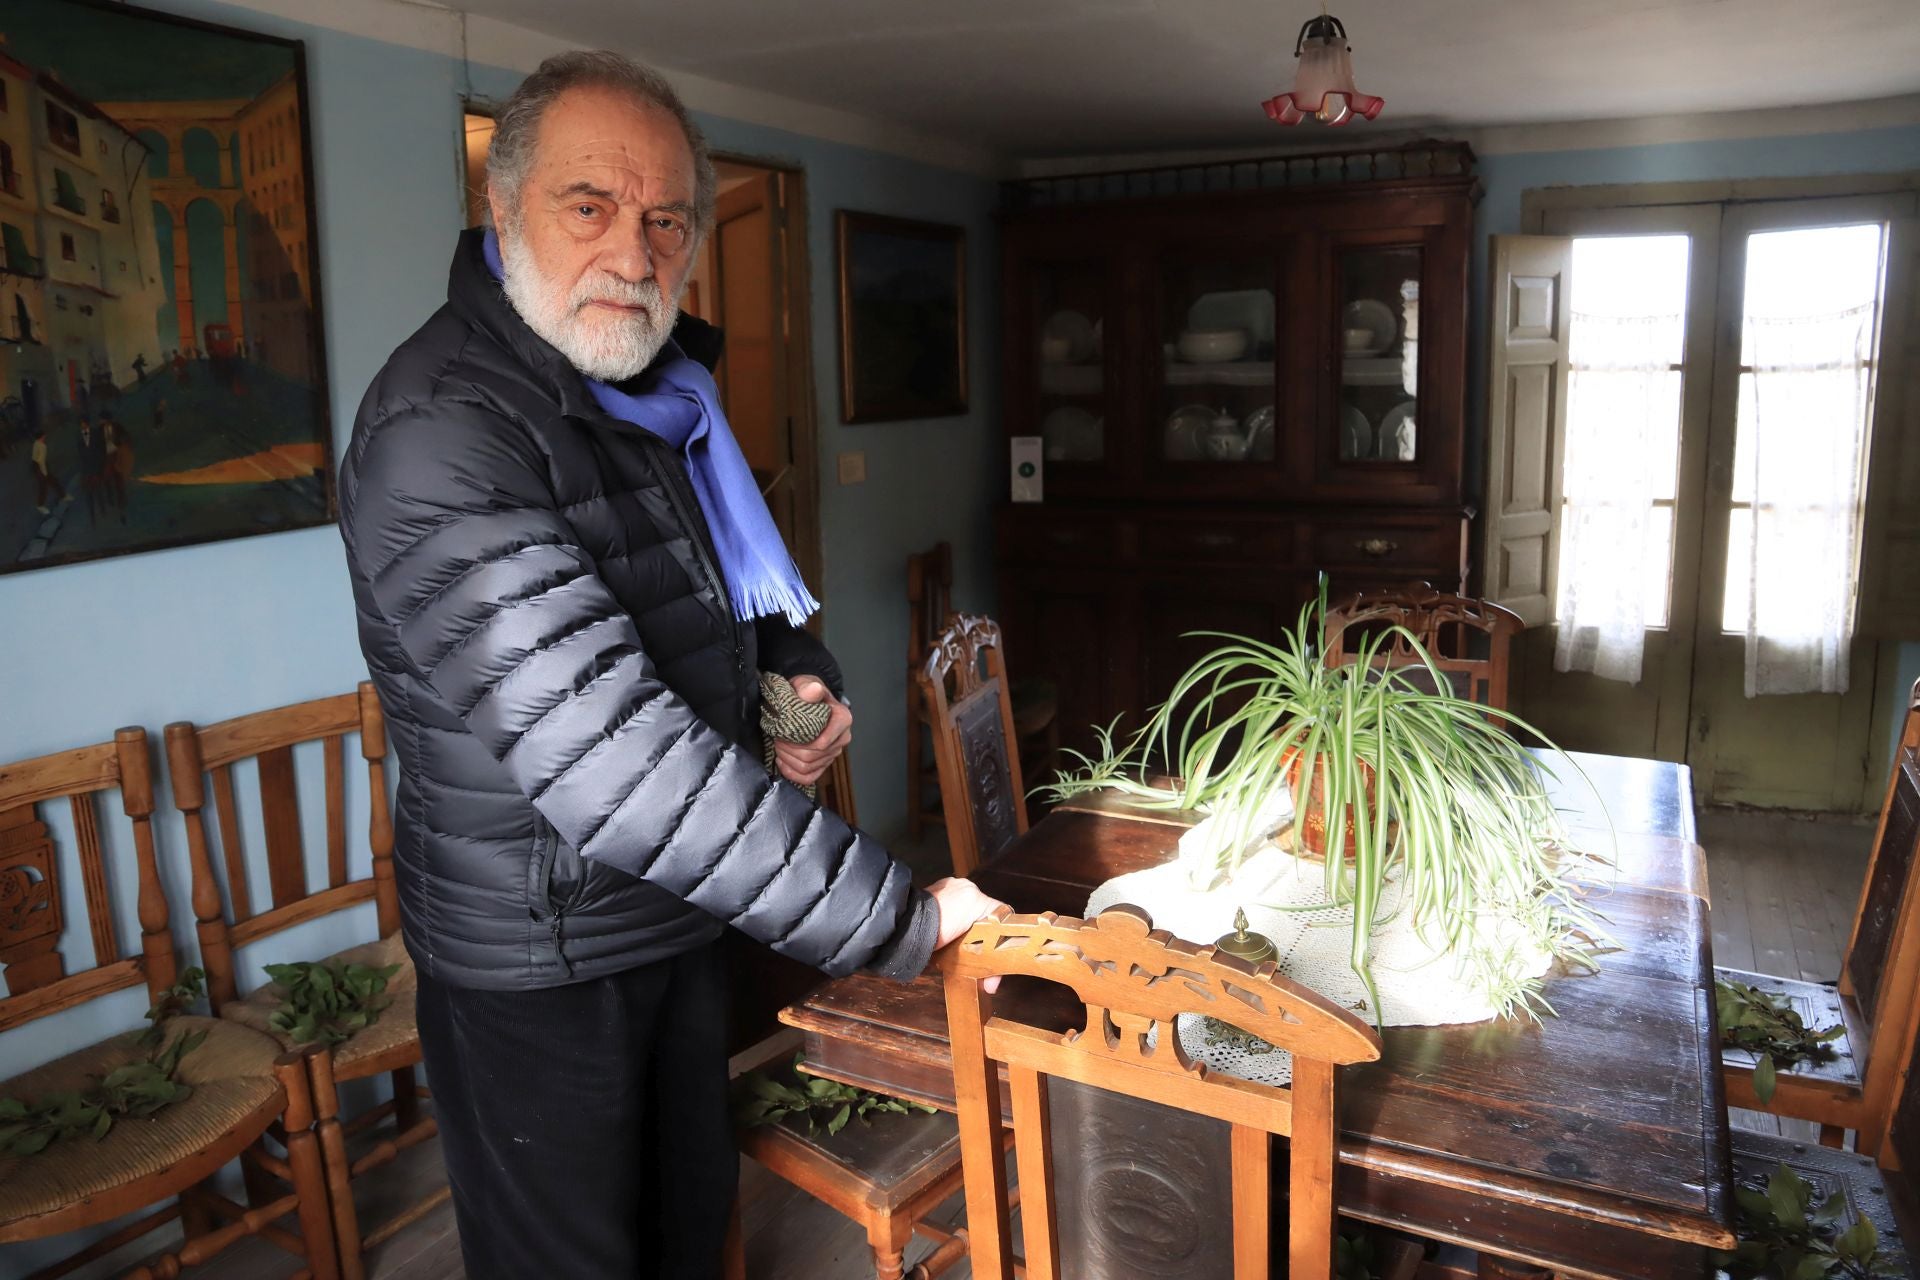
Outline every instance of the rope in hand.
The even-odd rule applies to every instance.
[[[763,671],[758,674],[761,694],[760,726],[764,742],[764,761],[770,773],[779,776],[775,747],[777,741],[799,744],[811,743],[826,727],[832,715],[832,705],[826,702],[808,702],[800,697],[786,678],[774,673]],[[800,788],[811,798],[817,798],[817,785],[807,784]]]

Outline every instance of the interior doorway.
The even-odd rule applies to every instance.
[[[715,225],[705,241],[682,301],[682,309],[721,328],[727,341],[715,375],[728,419],[766,499],[775,521],[810,587],[822,600],[817,433],[812,379],[804,173],[744,159],[717,158],[718,195]]]
[[[715,224],[704,241],[681,300],[681,310],[719,327],[725,335],[724,354],[715,373],[723,408],[782,535],[813,594],[825,602],[820,525],[820,487],[811,345],[810,288],[804,171],[739,157],[716,157],[718,192]],[[463,115],[462,190],[467,227],[486,222],[485,163],[495,124],[483,106],[471,103]],[[822,623],[820,611],[808,623],[816,631]]]

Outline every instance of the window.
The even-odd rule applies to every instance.
[[[66,261],[77,261],[76,243],[73,235],[69,233],[62,233],[60,239],[61,258]]]
[[[72,176],[64,170],[56,168],[54,172],[55,182],[54,205],[73,213],[85,215],[87,211],[86,202],[80,194]]]
[[[14,158],[11,146],[4,141],[0,141],[0,191],[17,196],[21,194],[19,176],[14,166]],[[4,81],[0,81],[0,85],[4,85]]]
[[[37,276],[44,274],[44,261],[29,252],[25,235],[20,228],[10,223],[0,223],[0,247],[4,247],[4,265],[6,270],[20,275]]]
[[[1565,478],[1562,488],[1560,553],[1555,620],[1564,624],[1576,611],[1582,592],[1634,597],[1641,616],[1627,625],[1662,628],[1667,624],[1672,573],[1689,249],[1687,236],[1578,237],[1572,243]],[[1641,558],[1612,555],[1596,558],[1640,581],[1602,581],[1569,571],[1588,543],[1617,550],[1627,542],[1645,548]]]
[[[8,109],[8,94],[9,88],[8,81],[4,78],[0,78],[0,112],[6,112]]]
[[[45,114],[48,137],[51,144],[77,156],[82,155],[78,119],[74,113],[49,100],[45,105]]]
[[[1529,224],[1561,235],[1496,237],[1490,422],[1486,560],[1488,594],[1555,628],[1555,668],[1637,684],[1645,653],[1667,659],[1661,673],[1717,671],[1745,660],[1734,696],[1846,692],[1854,637],[1904,635],[1920,625],[1907,529],[1920,503],[1909,484],[1896,484],[1907,433],[1891,419],[1874,428],[1889,263],[1920,264],[1920,244],[1909,237],[1920,179],[1889,179],[1883,192],[1766,199],[1750,195],[1599,205],[1544,192]]]
[[[1850,620],[1864,495],[1862,474],[1871,415],[1885,228],[1879,223],[1758,232],[1747,237],[1737,417],[1722,626],[1727,633],[1746,633],[1751,619],[1776,633],[1824,610],[1839,624]]]

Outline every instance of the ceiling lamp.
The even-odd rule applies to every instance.
[[[1377,117],[1384,105],[1384,99],[1362,93],[1356,89],[1347,36],[1341,21],[1324,12],[1304,23],[1297,39],[1295,55],[1299,61],[1293,91],[1277,95],[1262,104],[1269,117],[1282,125],[1293,125],[1312,115],[1327,125],[1342,125],[1357,115],[1369,121]]]

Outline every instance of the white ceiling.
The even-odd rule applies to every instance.
[[[1291,86],[1293,37],[1318,0],[700,0],[453,0],[470,11],[573,41],[631,51],[668,68],[853,113],[936,137],[967,141],[1013,158],[1201,147],[1290,145],[1305,139],[1266,120],[1258,103]],[[1332,12],[1348,26],[1359,87],[1387,100],[1381,121],[1350,130],[1610,119],[1865,100],[1920,92],[1920,0],[1517,0],[1333,0]]]

